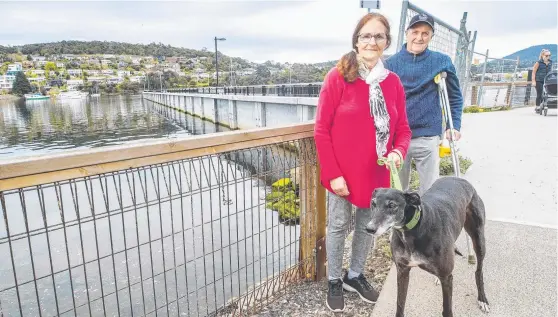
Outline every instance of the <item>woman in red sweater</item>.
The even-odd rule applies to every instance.
[[[355,292],[366,302],[375,302],[379,293],[369,284],[363,274],[363,268],[374,237],[365,231],[366,224],[370,221],[372,213],[370,206],[373,190],[380,187],[390,187],[390,175],[387,167],[377,163],[379,157],[385,157],[389,160],[393,160],[398,168],[404,159],[410,142],[411,132],[407,121],[404,89],[397,75],[385,69],[381,60],[384,50],[391,44],[390,27],[386,18],[380,14],[370,13],[362,18],[357,25],[352,37],[353,50],[341,58],[337,65],[328,72],[324,80],[318,103],[314,134],[321,170],[321,184],[330,192],[328,204],[327,252],[328,262],[329,288],[326,304],[333,311],[344,311],[344,302],[342,289]],[[345,238],[345,234],[348,229],[353,205],[357,207],[355,217],[355,229],[352,245],[352,253],[349,271],[342,277],[342,263]]]

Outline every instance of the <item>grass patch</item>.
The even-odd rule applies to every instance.
[[[454,170],[450,156],[440,159],[440,176],[447,176],[454,175]],[[408,187],[412,190],[417,191],[419,187],[419,179],[415,164],[413,160],[411,167],[410,186]],[[470,159],[459,155],[459,165],[461,174],[465,174],[470,167],[473,163]]]
[[[471,105],[473,106],[468,106],[463,108],[463,113],[478,113],[487,112],[502,111],[506,111],[511,109],[511,107],[507,105],[491,107],[480,107],[477,105]]]

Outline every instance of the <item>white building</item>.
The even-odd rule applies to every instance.
[[[42,61],[36,61],[35,64],[36,67],[40,67],[44,66],[49,62],[44,60]]]
[[[136,82],[138,83],[145,79],[145,76],[131,76],[130,79],[131,82]]]
[[[0,90],[11,90],[13,86],[13,82],[15,81],[15,76],[13,75],[0,75]]]
[[[197,73],[192,75],[192,78],[195,78],[196,80],[205,79],[209,78],[211,75],[207,73]]]
[[[122,78],[126,76],[130,76],[131,74],[131,72],[129,71],[120,70],[118,71],[117,72],[118,77],[121,77]]]
[[[82,70],[80,69],[68,69],[67,71],[70,76],[72,76],[77,77],[82,75]]]
[[[88,77],[88,82],[97,82],[101,83],[102,82],[106,82],[106,77],[94,76],[90,76],[92,77]]]
[[[86,74],[89,76],[96,76],[101,74],[101,71],[97,70],[86,70]]]
[[[40,61],[44,61],[46,60],[45,56],[31,56],[33,61],[37,62]]]
[[[109,78],[105,81],[109,84],[118,84],[124,81],[122,80],[124,79],[117,77],[112,77],[110,78]]]
[[[39,76],[39,77],[32,78],[28,78],[29,82],[41,82],[46,80],[47,79],[43,76]]]
[[[83,85],[84,81],[80,79],[78,80],[67,80],[66,83],[69,91],[70,90],[75,90],[79,87],[77,86]]]
[[[10,75],[15,75],[16,71],[17,72],[23,71],[23,68],[21,63],[13,63],[15,64],[10,64],[8,65],[7,74]]]
[[[32,74],[39,75],[44,75],[45,73],[45,71],[43,70],[32,70],[30,71]]]

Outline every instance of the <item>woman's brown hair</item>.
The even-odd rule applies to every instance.
[[[359,32],[365,24],[371,20],[375,19],[379,21],[383,24],[386,29],[386,49],[391,45],[390,25],[387,19],[382,14],[376,13],[368,13],[360,19],[353,33],[352,38],[352,44],[353,50],[342,57],[338,62],[336,66],[338,70],[343,76],[347,82],[351,82],[355,81],[359,74],[358,73],[357,51],[357,44]]]

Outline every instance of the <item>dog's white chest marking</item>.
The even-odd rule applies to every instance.
[[[421,264],[425,263],[421,255],[414,253],[412,253],[409,262],[407,266],[410,267],[416,267],[420,265]]]

